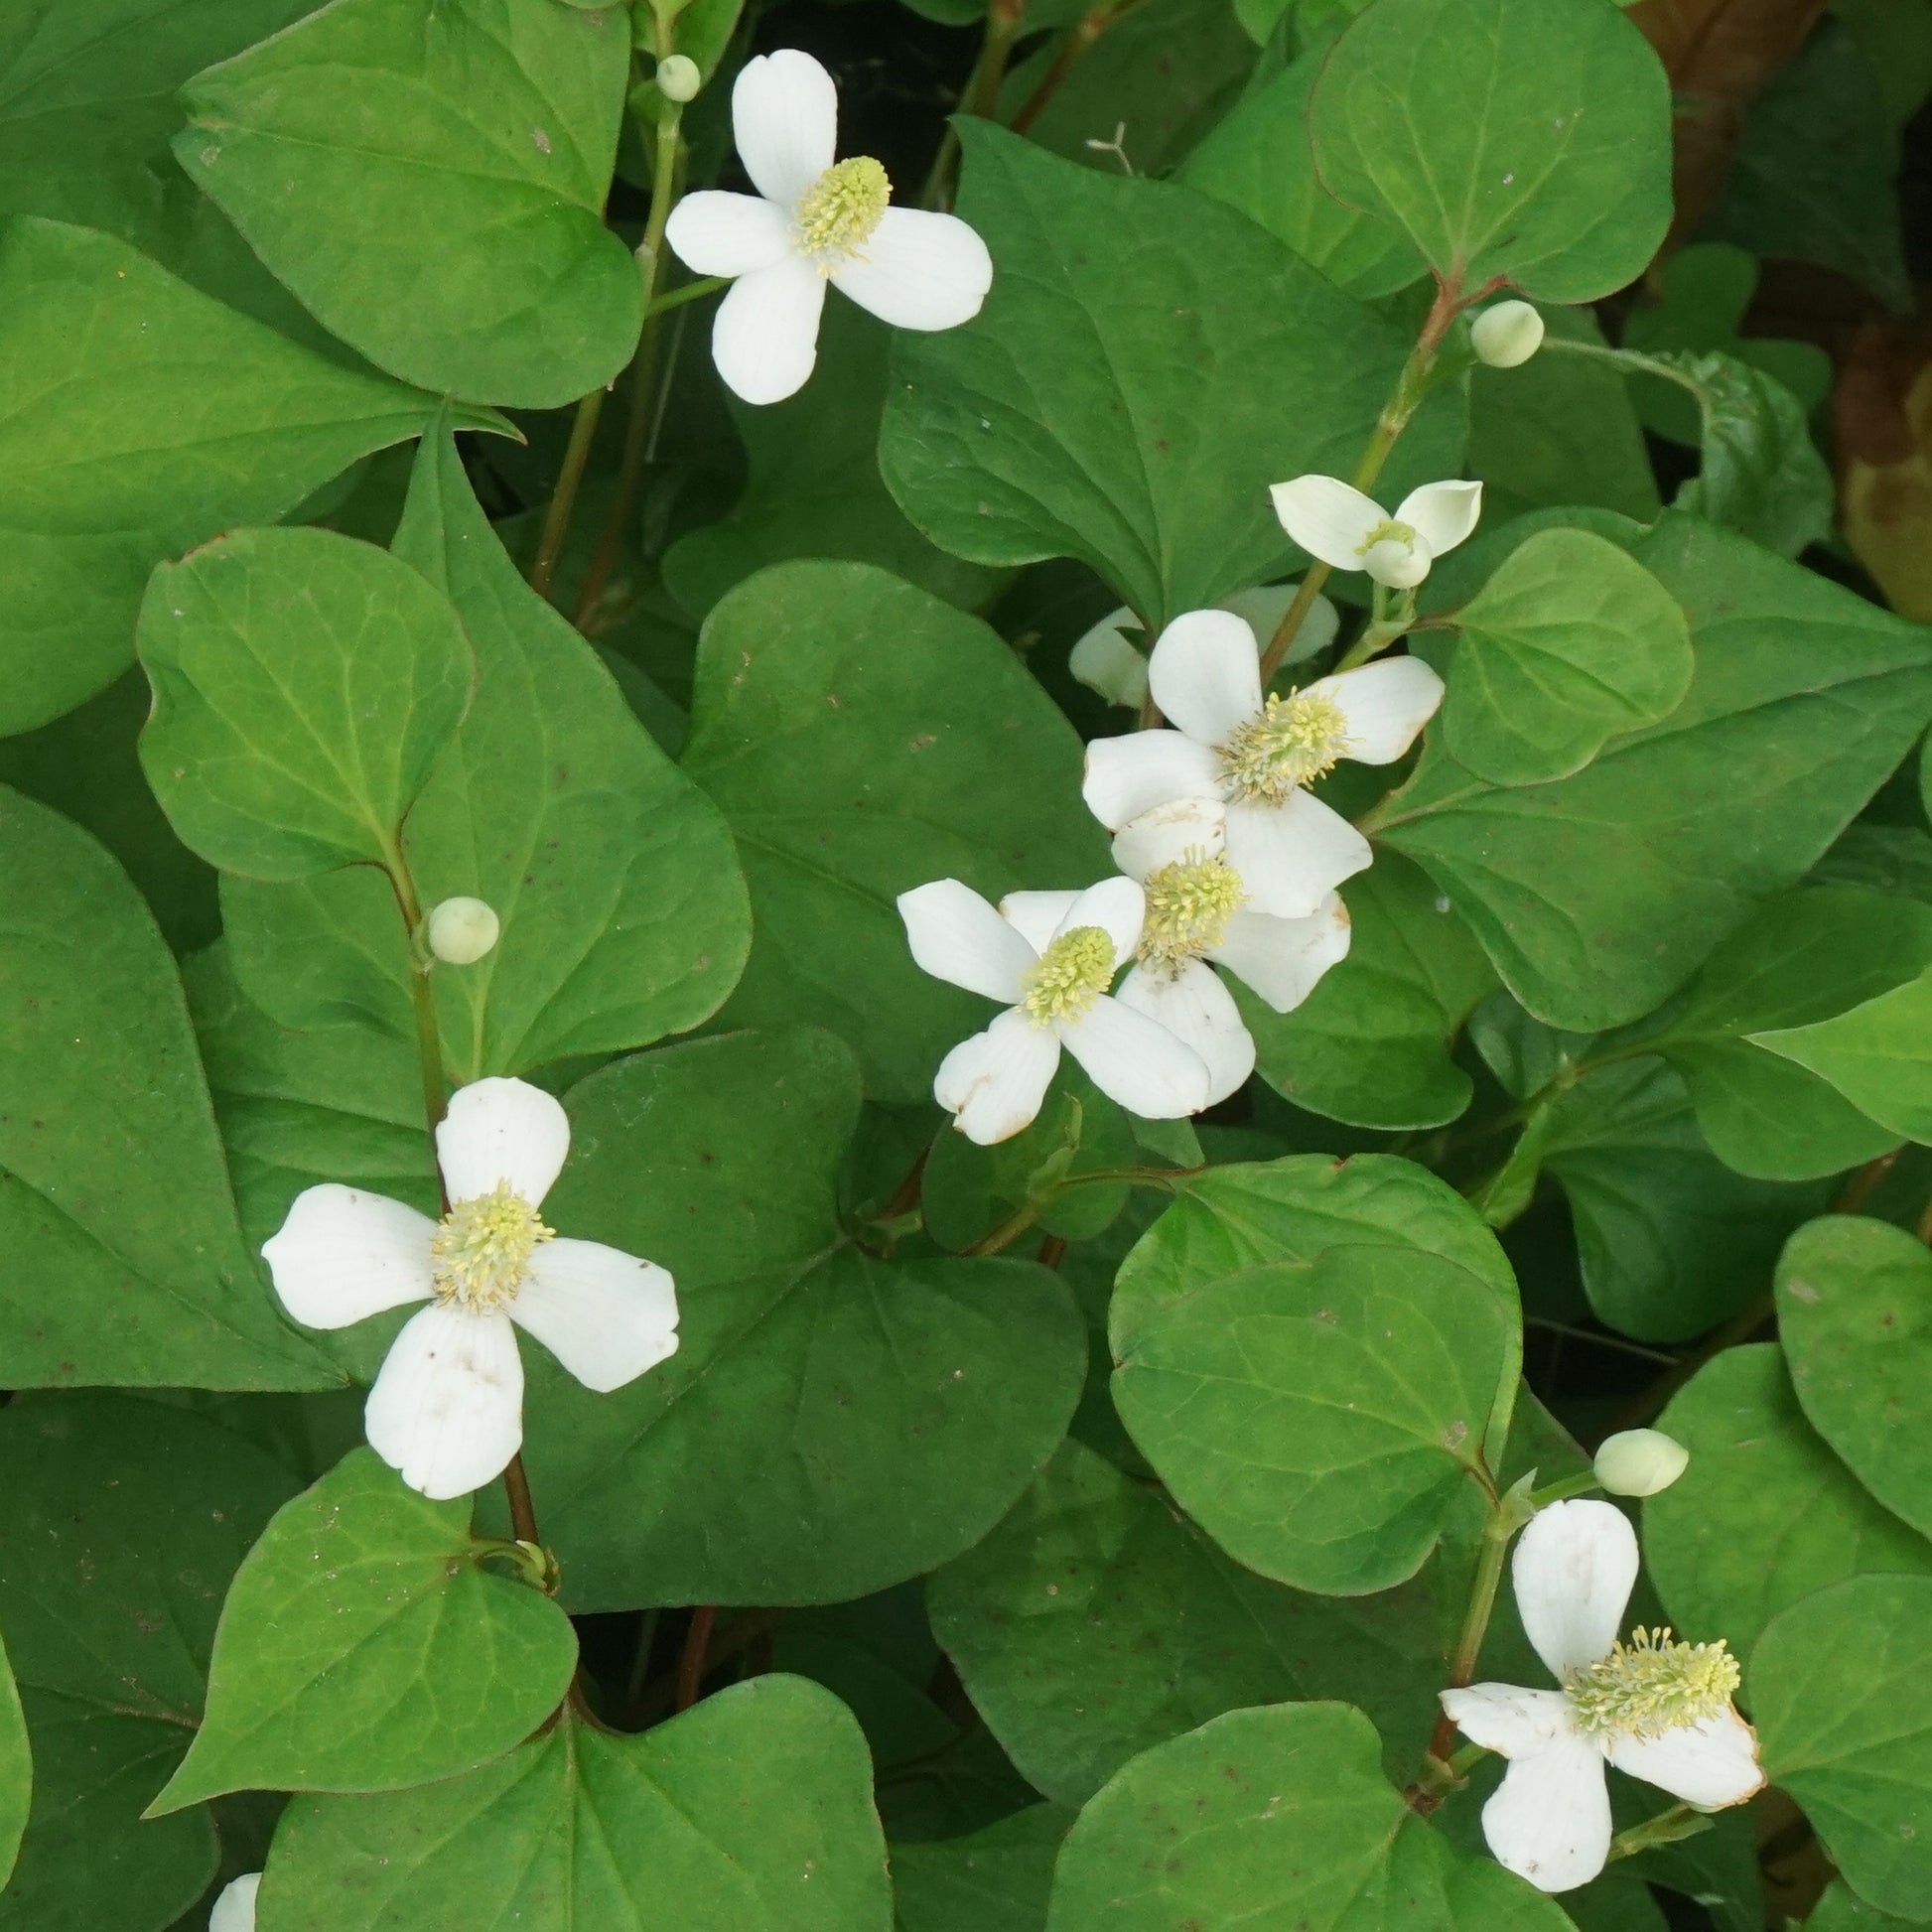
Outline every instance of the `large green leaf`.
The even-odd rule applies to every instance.
[[[629,37],[625,10],[584,13],[539,0],[339,0],[295,27],[200,74],[184,92],[191,123],[174,142],[181,165],[225,211],[263,260],[330,329],[385,369],[440,392],[534,409],[561,405],[612,379],[632,353],[642,313],[642,282],[626,245],[602,222],[628,74]]]
[[[1378,0],[1336,42],[1315,87],[1310,114],[1315,164],[1326,188],[1345,204],[1382,216],[1410,234],[1446,284],[1466,294],[1499,277],[1549,302],[1577,303],[1604,296],[1636,278],[1662,242],[1670,218],[1671,102],[1664,69],[1636,29],[1599,0]]]
[[[678,1281],[681,1347],[665,1366],[614,1395],[596,1395],[533,1359],[526,1449],[541,1524],[562,1560],[568,1605],[577,1609],[698,1602],[805,1604],[850,1599],[933,1568],[979,1540],[1006,1511],[1061,1439],[1084,1376],[1085,1334],[1063,1283],[1033,1263],[1002,1259],[884,1262],[849,1245],[833,1218],[836,1175],[858,1112],[858,1067],[840,1041],[818,1031],[797,1030],[689,1043],[617,1063],[573,1089],[574,1158],[545,1206],[553,1225],[659,1261]]]
[[[1752,1035],[1756,1043],[1820,1077],[1842,1098],[1841,1103],[1876,1123],[1888,1141],[1901,1137],[1932,1142],[1932,966],[1859,1004],[1803,1026],[1768,1029]]]
[[[1863,1217],[1834,1214],[1814,1221],[1793,1235],[1777,1265],[1776,1293],[1779,1324],[1797,1397],[1812,1424],[1881,1504],[1925,1535],[1932,1536],[1932,1255],[1904,1229]]]
[[[1257,1069],[1267,1083],[1298,1106],[1350,1124],[1387,1130],[1438,1126],[1458,1117],[1468,1105],[1472,1081],[1449,1055],[1454,1035],[1471,1010],[1497,983],[1488,959],[1425,875],[1399,854],[1386,854],[1369,870],[1348,883],[1347,901],[1353,927],[1349,955],[1326,973],[1304,1005],[1282,1016],[1236,982],[1230,987],[1257,1045]]]
[[[485,1569],[470,1534],[471,1498],[437,1503],[410,1489],[369,1449],[361,1449],[278,1513],[240,1569],[223,1607],[209,1668],[207,1707],[192,1748],[152,1808],[163,1813],[235,1789],[381,1791],[415,1785],[473,1770],[508,1752],[559,1708],[576,1666],[577,1645],[569,1619],[529,1584]]]
[[[1420,251],[1402,231],[1334,200],[1316,177],[1308,131],[1309,102],[1327,52],[1318,47],[1306,52],[1272,79],[1251,91],[1194,149],[1178,172],[1177,179],[1252,217],[1347,294],[1366,301],[1386,296],[1418,279],[1427,269]]]
[[[1784,1609],[1768,1624],[1750,1661],[1746,1687],[1767,1775],[1801,1804],[1833,1862],[1863,1897],[1884,1910],[1917,1921],[1932,1919],[1932,1864],[1924,1850],[1924,1822],[1932,1805],[1932,1577],[1863,1576],[1840,1583]]]
[[[923,1100],[942,1053],[991,1018],[984,1000],[928,978],[911,962],[895,896],[931,880],[952,876],[995,898],[1014,887],[1060,888],[1085,884],[1108,870],[1105,837],[1079,799],[1080,748],[1065,720],[1005,644],[986,625],[870,565],[800,562],[772,567],[727,596],[708,618],[701,640],[686,769],[724,810],[743,854],[757,920],[755,950],[726,1018],[753,1025],[806,1021],[838,1031],[863,1057],[870,1089],[882,1100]],[[1025,770],[1026,783],[999,783],[999,772]]]
[[[1381,1932],[1414,1926],[1437,1932],[1559,1932],[1571,1923],[1556,1904],[1482,1856],[1463,1856],[1417,1816],[1380,1771],[1377,1733],[1362,1713],[1342,1704],[1312,1703],[1233,1712],[1136,1758],[1082,1811],[1057,1864],[1047,1932],[1227,1932],[1266,1925],[1306,1932]]]
[[[1057,159],[984,122],[967,120],[960,212],[986,235],[997,273],[985,310],[965,328],[898,341],[880,453],[886,481],[911,520],[953,554],[999,565],[1069,555],[1091,564],[1129,606],[1155,624],[1284,572],[1291,553],[1269,505],[1267,486],[1306,471],[1351,472],[1401,367],[1409,345],[1398,332],[1338,292],[1271,235],[1217,201],[1173,184],[1111,178]],[[1421,414],[1397,450],[1390,489],[1444,474],[1461,439],[1460,404],[1448,391]]]
[[[1591,763],[1569,778],[1515,789],[1488,784],[1458,765],[1436,737],[1412,780],[1363,822],[1426,867],[1471,925],[1513,993],[1533,1014],[1557,1027],[1587,1032],[1630,1021],[1656,1008],[1759,899],[1796,884],[1891,770],[1932,714],[1932,644],[1926,632],[1729,533],[1682,515],[1668,515],[1633,551],[1690,617],[1698,669],[1688,698],[1662,723],[1611,741]]]
[[[289,1472],[238,1437],[184,1411],[118,1395],[25,1397],[0,1415],[0,1478],[9,1501],[0,1516],[0,1624],[20,1688],[34,1754],[33,1806],[18,1865],[0,1900],[3,1932],[159,1932],[195,1901],[217,1867],[213,1824],[204,1808],[145,1823],[141,1811],[192,1740],[219,1604],[235,1568],[273,1513],[297,1485]]]
[[[1808,1425],[1793,1392],[1781,1352],[1773,1343],[1728,1349],[1707,1364],[1667,1408],[1657,1425],[1689,1449],[1692,1461],[1675,1484],[1644,1503],[1643,1544],[1650,1573],[1676,1625],[1700,1640],[1722,1636],[1746,1657],[1769,1618],[1788,1604],[1848,1577],[1868,1572],[1932,1575],[1932,1546],[1879,1506]]]
[[[447,597],[477,652],[477,693],[454,743],[432,768],[400,841],[426,906],[455,896],[480,896],[499,913],[501,937],[483,960],[434,974],[446,1068],[456,1082],[526,1070],[568,1055],[622,1050],[695,1026],[715,1010],[738,976],[749,942],[749,911],[729,833],[719,813],[647,736],[593,650],[519,576],[483,517],[448,437],[434,438],[421,451],[395,552],[431,598]],[[305,1029],[353,1021],[415,1045],[408,943],[385,879],[363,867],[279,888],[229,882],[223,902],[237,976],[254,1002],[287,1025]]]
[[[383,550],[325,530],[290,528],[240,531],[156,570],[142,607],[138,648],[155,696],[140,748],[147,779],[186,843],[227,872],[286,881],[339,866],[388,861],[433,762],[454,736],[470,701],[476,672],[469,642],[450,601]]]
[[[1691,686],[1693,655],[1685,614],[1651,574],[1613,542],[1582,530],[1551,528],[1532,535],[1506,558],[1477,594],[1449,618],[1458,632],[1441,721],[1449,754],[1477,776],[1500,784],[1527,785],[1570,774],[1593,759],[1607,739],[1656,723],[1675,709]]]
[[[1490,1481],[1481,1450],[1491,1415],[1506,1409],[1520,1344],[1513,1316],[1483,1278],[1406,1246],[1336,1246],[1309,1264],[1261,1266],[1194,1291],[1140,1326],[1115,1372],[1114,1398],[1131,1435],[1180,1503],[1238,1562],[1297,1587],[1334,1595],[1388,1588],[1413,1575],[1473,1500],[1476,1480]]]
[[[320,1388],[334,1380],[324,1358],[279,1318],[241,1235],[175,964],[138,894],[91,838],[42,805],[0,790],[0,999],[10,1017],[0,1041],[0,1240],[13,1259],[0,1292],[0,1358],[12,1387],[79,1383],[229,1388]]]
[[[688,612],[700,619],[734,586],[767,564],[798,557],[845,559],[878,565],[966,610],[980,607],[998,590],[1000,574],[947,555],[927,541],[906,519],[881,480],[878,456],[879,424],[888,391],[887,364],[892,335],[850,303],[833,300],[826,306],[813,381],[782,410],[730,402],[732,417],[745,444],[751,474],[742,496],[722,519],[682,535],[663,556],[664,583]]]
[[[1042,1932],[1055,1861],[1072,1820],[1070,1813],[1051,1805],[1035,1805],[963,1838],[894,1846],[892,1863],[898,1932]]]
[[[151,566],[233,525],[272,522],[363,454],[416,435],[436,406],[432,398],[370,373],[355,373],[200,295],[118,240],[49,221],[21,218],[0,239],[0,468],[7,479],[6,508],[0,514],[0,565],[10,589],[0,628],[0,732],[20,732],[66,712],[110,682],[132,657],[134,618]]]
[[[1897,1136],[1860,1113],[1822,1078],[1767,1046],[1763,1035],[1823,1022],[1912,978],[1932,960],[1932,907],[1918,900],[1850,885],[1799,889],[1764,903],[1715,950],[1677,1002],[1656,1020],[1639,1023],[1627,1038],[1668,1058],[1684,1077],[1705,1138],[1725,1162],[1743,1173],[1778,1179],[1808,1178],[1858,1166],[1894,1146]],[[1627,1041],[1613,1038],[1605,1048],[1622,1051]]]
[[[258,1901],[259,1932],[307,1932],[325,1899],[332,1932],[476,1932],[480,1905],[519,1932],[575,1932],[655,1924],[685,1932],[890,1932],[892,1912],[883,1839],[871,1799],[871,1767],[860,1728],[832,1694],[798,1677],[767,1676],[734,1686],[644,1735],[613,1735],[567,1714],[552,1729],[485,1769],[395,1795],[298,1798],[279,1828]]]

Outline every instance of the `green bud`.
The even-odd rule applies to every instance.
[[[1496,304],[1477,316],[1471,326],[1471,341],[1475,354],[1483,363],[1496,368],[1512,368],[1528,360],[1541,346],[1545,333],[1544,320],[1533,306],[1519,299]]]
[[[1638,1429],[1611,1435],[1599,1448],[1592,1467],[1601,1489],[1612,1495],[1647,1497],[1668,1487],[1682,1475],[1690,1459],[1688,1449],[1666,1435],[1652,1429]]]
[[[471,897],[457,897],[442,901],[431,910],[426,921],[428,946],[437,959],[453,965],[468,965],[485,956],[496,944],[501,929],[497,913],[483,900]]]
[[[703,83],[703,75],[697,64],[687,56],[672,54],[659,61],[655,74],[656,85],[666,98],[679,104],[687,103],[697,95]]]

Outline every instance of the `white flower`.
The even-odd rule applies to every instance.
[[[759,195],[702,191],[684,196],[669,215],[665,240],[693,273],[738,278],[718,308],[713,331],[713,359],[724,382],[748,403],[773,403],[797,392],[811,372],[827,279],[887,324],[925,332],[953,328],[976,315],[990,286],[993,266],[983,241],[965,222],[949,214],[889,207],[891,185],[881,164],[868,156],[836,162],[837,94],[830,73],[808,54],[786,49],[746,63],[733,87],[733,120],[737,149]]]
[[[1138,710],[1148,693],[1148,659],[1126,633],[1143,628],[1129,607],[1121,607],[1091,626],[1073,645],[1067,665],[1072,676],[1115,705]],[[1213,607],[1241,618],[1249,624],[1259,643],[1272,638],[1300,586],[1292,584],[1259,587],[1232,595]],[[1339,626],[1339,616],[1329,599],[1315,596],[1283,661],[1292,664],[1315,656],[1333,641]]]
[[[1277,517],[1290,538],[1312,556],[1338,570],[1365,571],[1375,581],[1390,588],[1411,589],[1426,578],[1434,560],[1464,541],[1473,531],[1479,514],[1482,484],[1478,482],[1447,481],[1424,485],[1408,494],[1391,518],[1373,499],[1339,480],[1311,473],[1270,488]]]
[[[1209,1105],[1235,1092],[1254,1069],[1256,1048],[1237,1006],[1207,961],[1225,966],[1278,1012],[1289,1012],[1306,1000],[1324,973],[1347,954],[1351,935],[1349,917],[1339,897],[1331,894],[1311,917],[1287,920],[1248,909],[1242,882],[1225,860],[1193,854],[1161,867],[1142,881],[1147,910],[1132,966],[1115,997],[1121,1004],[1147,1015],[1198,1053],[1210,1072]],[[1000,910],[1035,947],[1044,943],[1070,911],[1073,893],[1016,893],[1003,899]]]
[[[1691,1455],[1687,1448],[1661,1432],[1648,1428],[1615,1433],[1600,1444],[1591,1470],[1605,1492],[1615,1495],[1646,1497],[1669,1487],[1685,1472]]]
[[[1371,863],[1370,845],[1352,825],[1305,788],[1342,758],[1381,765],[1402,757],[1442,700],[1443,680],[1418,658],[1399,655],[1323,678],[1287,697],[1262,694],[1254,632],[1231,614],[1207,610],[1177,618],[1163,634],[1150,660],[1151,695],[1177,730],[1140,732],[1088,744],[1083,793],[1094,815],[1117,834],[1113,853],[1123,872],[1142,880],[1173,862],[1226,856],[1253,910],[1292,920],[1317,915],[1336,886]]]
[[[1533,1517],[1514,1554],[1513,1581],[1524,1633],[1564,1688],[1553,1692],[1492,1683],[1442,1692],[1443,1708],[1468,1738],[1510,1759],[1504,1780],[1482,1810],[1484,1836],[1497,1861],[1548,1893],[1568,1890],[1593,1879],[1606,1863],[1612,1832],[1604,1763],[1660,1787],[1698,1809],[1715,1810],[1742,1803],[1763,1786],[1755,1734],[1730,1704],[1739,1668],[1722,1642],[1700,1645],[1670,1641],[1670,1632],[1637,1630],[1628,1646],[1616,1638],[1638,1568],[1637,1540],[1626,1518],[1610,1503],[1584,1500],[1554,1503]]]
[[[1145,919],[1143,891],[1132,879],[1113,878],[1076,895],[1012,894],[999,909],[960,882],[946,878],[907,892],[897,898],[913,958],[929,974],[1002,1003],[1008,1010],[946,1055],[935,1076],[934,1097],[971,1141],[990,1146],[1021,1132],[1035,1118],[1065,1045],[1103,1092],[1143,1119],[1178,1118],[1208,1105],[1209,1071],[1193,1048],[1108,992],[1121,964],[1135,953]],[[1039,916],[1039,903],[1050,897],[1063,908],[1055,919]]]
[[[1517,367],[1536,353],[1545,339],[1545,322],[1533,305],[1520,300],[1507,300],[1485,309],[1471,324],[1471,342],[1474,354],[1486,365],[1501,368]]]
[[[305,1189],[263,1251],[276,1292],[294,1318],[310,1327],[337,1328],[413,1302],[429,1302],[398,1333],[367,1399],[364,1422],[369,1443],[408,1484],[436,1500],[467,1494],[499,1475],[520,1447],[523,1377],[513,1323],[535,1336],[578,1381],[600,1393],[624,1385],[676,1351],[678,1317],[672,1278],[661,1268],[596,1242],[557,1238],[537,1212],[565,1161],[571,1130],[563,1108],[550,1094],[513,1078],[487,1078],[457,1090],[435,1135],[448,1211],[440,1223],[395,1200],[333,1182]]]
[[[212,1907],[208,1921],[208,1932],[253,1932],[256,1924],[256,1899],[263,1873],[255,1872],[237,1877],[224,1888]]]

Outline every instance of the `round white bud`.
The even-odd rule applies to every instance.
[[[684,55],[672,54],[662,59],[657,66],[654,78],[660,91],[670,101],[681,104],[691,101],[701,89],[703,78],[701,70],[694,61]]]
[[[468,965],[485,956],[496,945],[500,930],[499,916],[487,902],[473,897],[457,897],[442,901],[431,910],[426,921],[428,945],[438,960],[455,965]]]
[[[1518,366],[1535,354],[1543,343],[1546,328],[1542,316],[1529,302],[1509,299],[1484,310],[1471,324],[1471,340],[1475,354],[1485,364],[1502,369]]]
[[[1637,1429],[1614,1434],[1603,1442],[1594,1457],[1593,1472],[1600,1486],[1611,1495],[1647,1497],[1669,1487],[1683,1474],[1690,1458],[1689,1449],[1668,1436],[1652,1429]]]

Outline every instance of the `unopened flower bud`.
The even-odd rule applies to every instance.
[[[453,965],[468,965],[485,956],[496,945],[500,930],[499,916],[487,902],[473,897],[456,897],[440,902],[429,912],[426,924],[429,949],[440,960]]]
[[[694,61],[683,55],[672,54],[661,60],[656,68],[655,80],[660,91],[670,101],[681,104],[691,101],[701,89],[703,78],[701,70]]]
[[[1545,337],[1545,323],[1533,305],[1520,300],[1508,300],[1484,310],[1471,324],[1471,340],[1475,354],[1484,364],[1501,369],[1519,366],[1537,352]]]
[[[1690,1458],[1688,1449],[1672,1438],[1652,1429],[1638,1429],[1614,1434],[1602,1443],[1594,1459],[1593,1472],[1601,1487],[1611,1495],[1647,1497],[1669,1487],[1683,1474]]]

